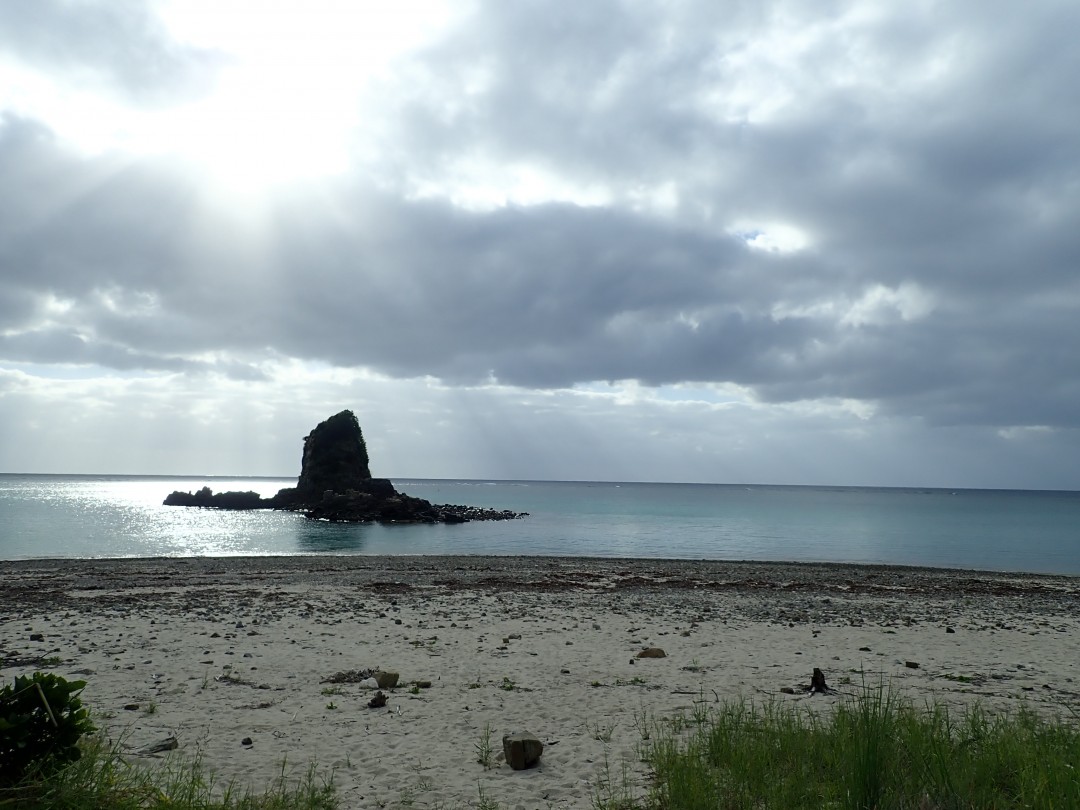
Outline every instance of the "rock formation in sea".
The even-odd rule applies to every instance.
[[[358,420],[352,411],[345,410],[320,423],[305,437],[300,476],[296,487],[282,489],[272,498],[264,499],[253,492],[230,492],[214,494],[207,486],[195,493],[175,491],[164,500],[165,505],[214,507],[224,509],[254,509],[263,508],[300,511],[312,519],[340,522],[399,522],[460,523],[472,520],[502,520],[523,517],[524,513],[459,505],[435,505],[426,500],[399,493],[390,480],[371,476],[367,449]]]

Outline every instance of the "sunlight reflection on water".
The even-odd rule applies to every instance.
[[[521,521],[436,525],[331,524],[309,521],[299,514],[261,510],[240,512],[162,506],[163,498],[174,489],[253,490],[267,497],[296,479],[229,479],[0,475],[0,558],[326,554],[499,554],[862,562],[1080,574],[1080,494],[839,488],[541,482],[394,481],[400,491],[439,503],[465,504],[532,513]]]

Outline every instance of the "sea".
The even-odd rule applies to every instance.
[[[0,559],[67,558],[77,559],[262,555],[529,555],[862,563],[1080,575],[1080,492],[599,482],[392,479],[399,491],[440,504],[461,504],[530,513],[519,520],[444,525],[337,524],[310,520],[297,513],[264,510],[233,511],[163,506],[162,501],[173,490],[255,491],[267,497],[295,483],[295,478],[251,478],[0,474]]]

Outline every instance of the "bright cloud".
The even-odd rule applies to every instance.
[[[41,0],[0,5],[0,421],[0,469],[88,470],[106,457],[115,471],[291,473],[296,439],[327,413],[350,406],[389,455],[393,474],[1080,487],[1077,340],[1077,114],[1071,79],[1080,61],[1067,36],[1080,14],[1049,1],[988,15],[980,4],[738,3],[505,3],[177,0],[132,4]],[[183,442],[165,426],[189,423]]]

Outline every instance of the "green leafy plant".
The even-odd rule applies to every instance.
[[[79,738],[96,730],[90,721],[88,709],[84,708],[78,695],[86,685],[85,681],[70,681],[50,673],[35,672],[32,676],[16,677],[12,686],[5,686],[0,692],[0,784],[15,784],[31,772],[45,773],[78,759],[80,755]]]

